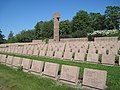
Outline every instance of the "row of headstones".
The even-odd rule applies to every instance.
[[[119,50],[115,48],[109,49],[104,48],[100,48],[90,47],[89,49],[83,48],[79,49],[77,48],[73,48],[75,49],[68,48],[64,50],[68,52],[81,53],[95,53],[98,54],[96,53],[101,54],[116,54],[117,55]]]
[[[61,52],[67,51],[71,51],[72,49],[72,52],[75,52],[76,49],[76,53],[79,49],[87,49],[88,48],[88,44],[82,43],[81,44],[80,42],[75,44],[71,43],[52,43],[48,44],[48,46],[47,50],[52,51],[63,51]],[[78,48],[78,46],[79,46],[79,47]]]
[[[106,43],[110,42],[114,42],[118,41],[118,37],[96,37],[94,42],[98,43],[103,43],[106,42],[104,43],[108,42]],[[44,44],[46,43],[41,43],[41,41],[42,40],[33,40],[33,43],[20,43],[8,44],[4,44],[0,45],[1,46],[7,46],[9,45],[14,46],[22,45],[26,44],[24,45],[34,44]],[[82,43],[84,40],[84,38],[77,38],[79,39],[75,38],[77,39],[74,38],[72,40],[77,43],[77,42],[80,43],[82,42],[76,40],[78,40],[78,39],[83,40]],[[87,39],[86,40],[85,38],[86,43],[88,43],[88,41],[86,41]],[[64,42],[66,43],[70,43],[70,42]],[[40,43],[36,43],[36,42],[40,42]],[[67,38],[66,41],[68,40]],[[56,42],[51,42],[54,43]],[[71,42],[71,44],[72,43],[74,42]],[[61,43],[60,41],[59,43]],[[96,42],[96,41],[97,41],[98,42]]]
[[[117,42],[99,42],[101,43],[95,42],[90,42],[89,45],[89,47],[101,48],[105,48],[109,50],[110,49],[119,49],[120,48],[120,44]]]
[[[43,50],[58,51],[67,51],[76,52],[80,52],[84,51],[85,54],[88,49],[91,53],[95,53],[97,49],[97,52],[98,50],[99,54],[106,53],[107,49],[110,53],[114,53],[117,54],[117,50],[118,50],[117,46],[113,46],[109,45],[105,46],[100,46],[96,44],[98,43],[93,43],[95,44],[91,43],[87,44],[89,43],[85,44],[86,43],[65,43],[67,44],[63,43],[51,43],[53,44],[42,45],[44,44],[38,45],[27,45],[26,47],[26,45],[20,48],[16,47],[11,47],[11,49],[15,52],[17,52],[17,49],[21,49],[25,48],[26,51],[26,49],[29,50]],[[88,48],[88,44],[89,46],[91,48]],[[86,50],[81,50],[84,49]]]
[[[48,51],[46,52],[45,50],[41,50],[39,53],[39,51],[33,52],[30,50],[27,52],[26,50],[26,53],[22,52],[20,54],[28,55],[41,56],[46,56],[52,58],[56,58],[68,60],[75,61],[85,61],[93,63],[100,63],[108,65],[115,65],[115,59],[116,55],[114,54],[102,54],[102,55],[94,53],[86,53],[88,54],[84,53],[79,53],[67,52],[69,51],[62,53],[64,52],[59,51],[53,52],[55,51]],[[120,58],[118,59],[120,60]],[[118,62],[120,63],[120,61]]]
[[[118,54],[119,48],[120,50],[120,45],[117,43],[112,43],[114,42],[107,44],[109,43],[102,43],[104,44],[100,43],[102,44],[97,43],[93,43],[93,42],[89,44],[89,50],[88,48],[89,51],[88,52],[94,53],[98,52],[96,53],[102,54],[104,53],[109,54]]]
[[[113,54],[117,55],[119,50],[120,49],[114,48],[108,49],[104,48],[100,48],[90,47],[89,46],[88,53],[92,53],[105,54]]]
[[[105,53],[110,54],[118,54],[118,51],[120,47],[119,48],[120,45],[117,45],[118,43],[113,44],[113,42],[107,45],[108,44],[99,46],[99,44],[95,43],[86,43],[88,44],[82,43],[78,43],[74,42],[76,43],[66,43],[66,45],[64,49],[62,51],[78,52],[86,53],[86,51],[90,51],[92,53],[96,53],[97,50],[99,54]],[[53,50],[55,49],[54,44],[53,45],[49,46],[51,45],[48,46],[48,50],[53,51],[60,51],[58,50]],[[88,47],[89,45],[89,49]]]
[[[53,51],[60,51],[65,52],[63,51],[77,52],[86,53],[87,50],[91,52],[92,53],[96,53],[97,50],[99,54],[106,53],[108,50],[110,54],[114,53],[112,54],[117,54],[118,50],[116,47],[113,47],[109,49],[104,48],[106,47],[102,48],[103,47],[99,48],[101,47],[98,48],[95,48],[95,46],[91,46],[91,44],[88,49],[88,44],[84,45],[83,45],[80,47],[79,48],[74,46],[70,43],[71,44],[66,44],[66,46],[65,48],[65,44],[61,43],[63,44],[59,45],[60,43],[58,45],[56,44],[57,45],[52,44],[48,44],[48,46],[46,45],[39,45],[39,48],[38,46],[34,46],[28,45],[30,46],[24,46],[26,52],[26,50],[31,50],[35,51],[40,50],[44,50],[48,51],[46,50]],[[17,49],[20,50],[18,49],[22,50],[22,46],[21,48],[15,48]],[[15,50],[16,52],[18,51],[16,50]],[[79,46],[81,45],[76,45]]]
[[[54,78],[59,81],[68,83],[69,84],[78,85],[82,84],[80,82],[82,81],[82,83],[83,88],[88,88],[93,87],[91,88],[105,89],[106,87],[106,82],[107,72],[102,70],[89,69],[87,68],[84,69],[83,80],[81,80],[79,78],[79,72],[80,68],[76,66],[62,65],[61,71],[60,69],[60,65],[55,63],[46,62],[42,61],[32,60],[24,58],[16,57],[12,56],[8,56],[1,54],[0,57],[0,63],[14,68],[21,67],[23,68],[23,71],[31,72],[31,73],[39,75],[48,76]]]
[[[89,44],[94,44],[102,46],[109,46],[119,44],[119,42],[113,42],[115,41],[109,42],[105,41],[105,42],[100,41],[102,42],[94,42],[96,41],[92,42],[93,41],[89,42]]]
[[[25,46],[27,45],[23,46],[21,46],[15,47],[17,46],[13,47],[1,48],[0,47],[1,51],[5,52],[9,52],[20,53],[18,52],[22,53],[23,51],[23,54],[27,52],[26,51],[30,50],[29,51],[29,52],[32,51],[33,53],[40,50],[43,50],[48,51],[46,50],[53,51],[60,51],[64,52],[66,50],[67,51],[70,49],[65,48],[65,44],[63,42],[62,44],[58,43],[61,45],[57,45],[57,43],[54,47],[53,45],[55,44],[50,45],[52,44],[44,45],[29,45]],[[79,51],[78,49],[70,47],[72,48],[72,52],[73,52],[76,50],[76,52]],[[86,50],[87,48],[85,46]],[[66,47],[68,46],[67,44]],[[83,49],[84,49],[84,48],[80,48]],[[80,51],[82,51],[81,49]],[[56,46],[57,46],[57,47],[56,48]],[[74,51],[73,51],[73,50],[74,50]]]
[[[44,52],[49,51],[55,51],[53,52],[58,51],[64,52],[64,47],[58,49],[60,50],[57,50],[54,46],[54,49],[48,47],[48,50],[47,48],[47,47],[46,47],[42,49],[38,48],[37,48],[35,45],[33,49],[33,46],[31,50],[29,47],[31,46],[26,47],[21,46],[17,47],[14,47],[0,48],[0,51],[5,52],[19,53],[28,54],[33,54],[34,56],[34,52],[36,56],[36,52],[38,52],[42,50],[43,51],[44,49]],[[81,49],[75,48],[66,48],[65,51],[66,52],[81,53],[91,53],[106,54],[118,54],[118,49],[117,48],[113,48],[108,50],[105,48],[95,48],[94,46],[90,46],[89,49],[85,48],[79,48]]]
[[[39,48],[41,50],[45,50],[45,52],[48,50],[53,51],[63,51],[64,53],[64,48],[65,48],[65,51],[69,52],[67,51],[73,52],[88,53],[96,53],[97,50],[98,52],[98,54],[106,54],[107,53],[107,49],[105,48],[95,48],[95,47],[90,45],[88,50],[87,48],[85,48],[88,47],[87,44],[85,45],[87,47],[82,47],[80,49],[71,47],[69,48],[68,49],[69,45],[70,44],[66,44],[66,48],[64,47],[61,48],[63,49],[59,50],[56,50],[54,46],[53,48],[55,49],[53,50],[51,50],[51,49],[48,44],[48,49],[47,49],[47,45],[39,45],[39,47],[45,47],[41,49],[36,46],[32,47],[34,46],[29,45],[22,47],[16,47],[8,48],[8,51],[6,47],[6,50],[1,50],[5,52],[7,51],[8,52],[20,53],[27,54],[28,51],[28,55],[29,54],[33,53],[34,56],[34,52],[39,52]],[[114,48],[113,48],[109,50],[108,49],[109,53],[107,54],[117,54],[118,53],[118,49]],[[65,46],[65,45],[64,43],[63,46]]]

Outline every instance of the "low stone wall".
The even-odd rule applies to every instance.
[[[61,37],[60,42],[67,42],[78,41],[87,42],[88,40],[88,38],[62,38]],[[95,36],[94,41],[99,41],[97,42],[101,41],[99,42],[104,41],[114,41],[118,42],[118,37],[96,37]],[[39,44],[39,43],[43,43],[42,40],[33,40],[32,43]],[[55,42],[54,39],[49,39],[49,43],[51,43]]]
[[[96,37],[95,36],[94,41],[116,41],[117,42],[118,41],[118,37]]]
[[[32,44],[33,43],[37,44],[42,43],[42,40],[32,40]]]
[[[61,41],[59,42],[65,42],[78,41],[88,41],[88,38],[63,38],[59,40]]]

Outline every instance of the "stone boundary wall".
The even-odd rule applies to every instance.
[[[88,38],[64,38],[60,39],[60,42],[67,42],[80,41],[87,42],[88,40]],[[33,40],[32,43],[36,44],[43,43],[42,40]],[[54,39],[49,39],[49,43],[53,43],[54,41]]]
[[[94,40],[95,42],[100,41],[100,42],[103,41],[114,41],[118,42],[118,37],[94,37]],[[62,38],[61,37],[60,42],[67,42],[80,41],[87,42],[88,40],[88,38]],[[33,40],[32,43],[39,44],[39,43],[43,43],[42,40]],[[54,39],[49,39],[49,43],[53,43],[54,41]]]
[[[42,40],[32,40],[32,43],[36,43],[37,44],[42,43]]]
[[[63,38],[59,40],[61,41],[59,42],[65,42],[78,41],[88,41],[88,38]]]
[[[96,41],[116,41],[117,42],[118,41],[118,37],[96,37],[95,36],[94,41],[98,42]]]

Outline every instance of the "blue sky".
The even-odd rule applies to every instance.
[[[88,12],[99,12],[103,14],[104,14],[105,8],[110,5],[112,6],[117,5],[115,6],[120,6],[120,0],[0,0],[0,29],[2,29],[3,34],[7,37],[10,31],[13,31],[14,35],[18,33],[22,30],[27,29],[33,29],[36,23],[39,21],[43,20],[43,21],[52,19],[54,11],[55,12],[60,12],[61,16],[61,20],[63,20],[67,19],[71,20],[74,15],[80,10],[84,10]]]

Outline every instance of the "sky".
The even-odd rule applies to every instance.
[[[0,28],[5,36],[5,38],[7,38],[10,31],[13,31],[14,35],[19,33],[21,31],[27,29],[33,29],[37,22],[41,21],[47,21],[52,19],[55,12],[59,12],[61,15],[61,19],[59,20],[64,20],[69,19],[67,20],[72,20],[73,16],[75,16],[76,12],[78,12],[80,10],[84,10],[88,12],[88,13],[93,12],[101,12],[99,13],[104,14],[107,5],[108,6],[120,6],[120,0],[0,0]]]

